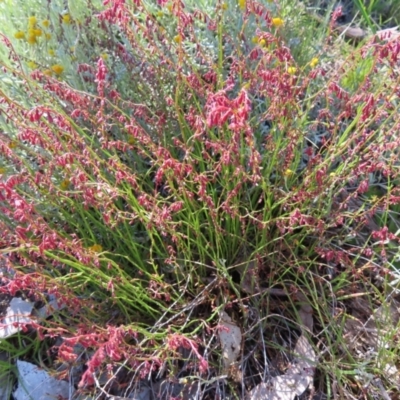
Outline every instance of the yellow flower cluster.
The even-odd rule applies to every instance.
[[[27,23],[27,30],[25,31],[22,30],[15,32],[14,37],[19,40],[24,39],[29,44],[33,45],[38,43],[38,38],[45,37],[48,41],[51,37],[51,33],[44,31],[49,28],[51,24],[49,20],[45,19],[39,22],[36,16],[29,16]],[[48,76],[60,76],[64,71],[64,67],[60,64],[53,64],[43,71],[44,74]],[[65,24],[71,24],[71,18],[69,14],[64,14],[62,17],[62,22]],[[39,66],[33,61],[27,61],[27,67],[31,69],[35,69]],[[47,51],[49,56],[54,57],[55,55],[55,50],[50,47]]]
[[[19,40],[26,39],[27,43],[32,45],[37,44],[37,38],[44,36],[48,41],[51,37],[51,33],[46,33],[43,36],[43,30],[41,29],[35,16],[30,16],[28,19],[28,25],[27,32],[20,30],[14,33],[14,37]],[[42,20],[41,24],[44,28],[48,28],[50,26],[50,22],[47,20]]]
[[[56,65],[52,65],[50,68],[43,70],[43,74],[47,76],[52,76],[54,75],[59,76],[63,73],[64,69],[64,67],[63,66],[59,64],[54,64]]]
[[[28,19],[28,25],[27,42],[32,45],[37,43],[37,38],[42,36],[42,31],[37,25],[37,18],[34,16],[30,16]]]

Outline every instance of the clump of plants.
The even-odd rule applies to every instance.
[[[35,353],[44,353],[49,370],[64,366],[60,378],[66,379],[78,365],[83,368],[75,383],[81,394],[91,394],[95,389],[122,396],[145,382],[163,382],[160,398],[169,398],[178,383],[197,385],[199,398],[240,398],[281,369],[272,365],[279,355],[285,357],[299,335],[299,304],[306,300],[315,323],[307,335],[317,355],[315,380],[303,395],[317,391],[351,398],[364,390],[358,379],[360,373],[379,375],[387,393],[396,393],[395,380],[379,367],[380,347],[367,360],[349,350],[344,335],[351,299],[366,295],[372,308],[383,303],[396,292],[394,278],[398,264],[399,200],[399,41],[371,39],[341,58],[331,55],[333,37],[322,38],[314,47],[308,42],[295,47],[289,26],[295,15],[292,2],[209,2],[202,8],[192,1],[115,1],[89,6],[79,22],[69,10],[63,10],[59,21],[53,15],[52,26],[76,24],[84,41],[77,41],[73,59],[51,63],[26,56],[24,46],[44,46],[42,35],[19,31],[3,37],[3,79],[1,84],[0,181],[0,250],[5,268],[1,292],[45,303],[53,294],[64,309],[30,327],[37,343],[51,347],[46,354],[39,345]],[[221,329],[221,311],[227,312],[243,332],[242,353],[237,362],[237,374],[225,370],[218,334]],[[394,346],[385,352],[386,363],[396,364],[396,326],[387,332]],[[92,41],[107,51],[86,57]],[[27,20],[31,30],[38,30],[39,19],[31,14]],[[60,46],[67,45],[60,33]]]

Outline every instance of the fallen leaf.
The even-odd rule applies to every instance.
[[[0,338],[6,338],[20,331],[20,324],[28,324],[33,321],[28,317],[30,316],[33,308],[33,303],[24,300],[16,297],[11,300],[5,316],[2,321],[0,327]]]
[[[292,400],[297,396],[301,396],[313,382],[316,363],[317,359],[316,354],[312,346],[304,334],[299,337],[294,350],[295,357],[285,374],[269,379],[268,382],[259,384],[248,393],[247,400]],[[313,328],[313,323],[312,308],[307,300],[307,297],[301,293],[297,293],[300,303],[299,317],[301,325],[302,331],[307,331],[312,332]]]
[[[64,381],[59,381],[53,378],[45,371],[33,364],[23,361],[17,360],[18,378],[18,387],[13,394],[15,400],[53,400],[61,397],[70,398],[74,391],[74,388],[68,383]]]
[[[242,336],[240,328],[236,325],[225,311],[220,311],[220,321],[219,338],[221,343],[223,360],[225,369],[225,371],[229,370],[233,363],[235,363],[240,353],[241,349]]]
[[[302,395],[313,381],[316,361],[316,355],[312,347],[305,336],[302,335],[298,340],[295,349],[296,357],[284,375],[271,378],[268,382],[259,384],[248,393],[248,400],[293,400],[297,396]]]

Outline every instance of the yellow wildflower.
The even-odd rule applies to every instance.
[[[90,246],[88,249],[93,252],[101,252],[103,249],[101,245],[97,244]]]
[[[285,177],[289,177],[293,175],[295,173],[290,169],[286,169],[286,172],[285,170],[284,175]]]
[[[264,47],[266,44],[266,40],[264,39],[260,39],[258,43],[261,47]]]
[[[164,13],[161,11],[159,11],[156,13],[157,17],[161,18],[162,16],[163,18]]]
[[[243,10],[244,9],[246,8],[246,0],[238,0],[239,8]]]
[[[18,147],[18,142],[16,141],[11,141],[9,144],[9,148],[12,149],[14,149]]]
[[[228,8],[228,4],[224,2],[223,4],[222,2],[222,10],[227,10]]]
[[[51,70],[57,75],[61,75],[64,70],[64,67],[63,66],[59,64],[54,64],[56,65],[51,66]]]
[[[2,167],[0,167],[0,174],[3,174],[7,171],[6,168]]]
[[[35,69],[37,68],[37,64],[36,63],[32,61],[28,61],[27,64],[30,69]]]
[[[168,12],[172,12],[173,8],[173,6],[170,2],[167,6],[167,9],[170,11]]]
[[[63,190],[67,190],[69,187],[71,182],[69,181],[71,180],[65,179],[60,183],[60,189]]]
[[[33,32],[36,37],[38,37],[42,36],[42,32],[43,33],[41,29],[33,29]]]
[[[62,21],[63,23],[68,25],[69,24],[71,23],[71,19],[70,14],[64,14],[62,17]]]
[[[42,26],[45,26],[43,27],[48,28],[50,25],[50,21],[46,19],[42,21]]]
[[[288,67],[287,72],[291,75],[293,75],[297,72],[297,68],[295,67]]]
[[[49,55],[53,57],[55,55],[55,51],[53,49],[49,49],[48,52]]]
[[[128,139],[128,144],[133,145],[136,143],[136,139],[132,136],[129,136]]]
[[[103,53],[100,55],[103,60],[107,60],[108,58],[108,54],[107,53]]]
[[[312,59],[309,64],[311,68],[313,68],[318,64],[319,60],[319,59],[315,57],[313,58]]]
[[[27,38],[27,42],[31,45],[33,45],[37,43],[37,40],[35,35],[29,35]]]
[[[14,35],[15,38],[18,39],[24,39],[25,37],[25,33],[22,31],[17,31]]]
[[[51,36],[51,34],[50,33],[46,33],[45,36],[46,40],[50,40]]]
[[[47,69],[43,71],[43,74],[47,76],[52,76],[53,73],[51,69]]]
[[[42,36],[43,31],[40,29],[30,28],[28,31],[28,36],[31,37],[36,37],[34,38]]]
[[[37,18],[34,16],[30,16],[28,19],[28,25],[29,27],[33,27],[35,26],[37,22]]]
[[[177,35],[172,39],[177,43],[181,43],[182,41],[182,37],[179,33],[178,35]]]
[[[278,17],[274,18],[272,18],[272,25],[275,27],[279,27],[283,25],[284,23],[283,19],[282,19]]]
[[[257,44],[259,41],[260,40],[259,37],[255,36],[252,38],[252,43]]]

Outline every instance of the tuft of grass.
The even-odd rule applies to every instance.
[[[44,365],[51,370],[62,369],[64,380],[77,366],[87,368],[73,378],[82,396],[97,391],[126,396],[145,382],[160,383],[163,399],[172,396],[178,381],[197,385],[202,396],[242,398],[262,381],[285,372],[302,327],[302,305],[308,304],[314,325],[306,334],[317,355],[316,374],[304,397],[317,391],[329,398],[355,398],[363,393],[397,395],[398,387],[391,371],[398,361],[397,320],[390,317],[398,289],[399,223],[398,51],[391,41],[379,43],[371,39],[344,53],[293,1],[278,2],[194,2],[116,2],[112,5],[78,2],[69,10],[41,6],[33,16],[24,9],[10,11],[9,33],[4,34],[1,63],[5,75],[0,84],[0,253],[10,273],[3,278],[2,292],[44,303],[53,294],[64,308],[33,325],[32,350],[21,352],[22,343],[10,350],[14,338],[0,341],[0,349],[12,353],[12,359],[48,356]],[[225,374],[218,335],[220,311],[225,310],[243,332],[242,354],[237,362],[240,374]],[[364,339],[371,350],[368,354],[351,339],[364,337],[366,325],[380,340]],[[38,29],[40,22],[52,37],[35,34],[35,44],[15,33]]]
[[[400,19],[400,5],[395,1],[386,1],[370,0],[366,2],[363,2],[359,0],[354,0],[354,3],[357,9],[360,13],[362,17],[363,22],[374,32],[379,28],[391,26],[398,26]]]

